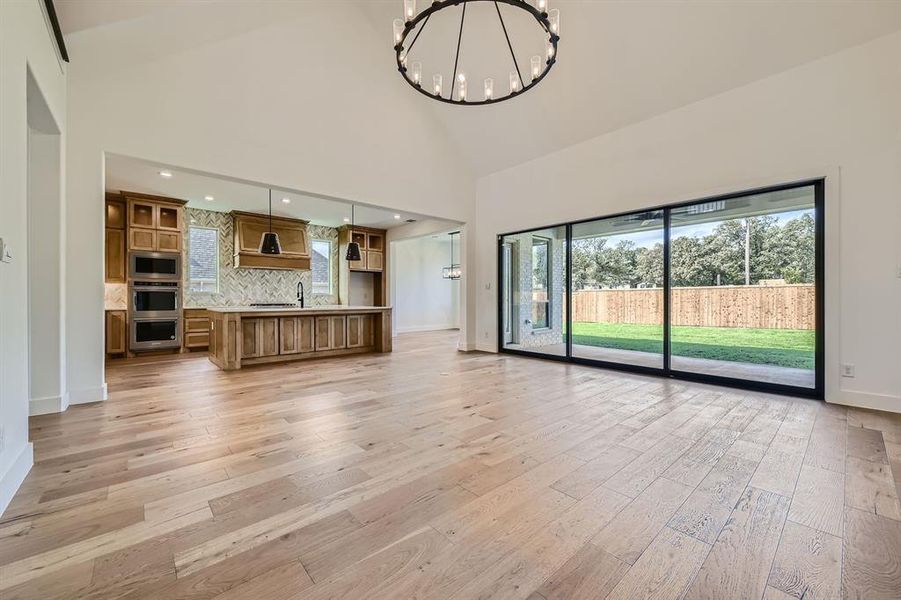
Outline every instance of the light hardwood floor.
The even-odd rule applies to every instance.
[[[36,465],[0,522],[0,598],[12,599],[191,598],[274,600],[293,598],[527,598],[534,600],[598,598],[898,598],[901,590],[901,416],[510,356],[456,352],[453,332],[401,335],[392,353],[250,368],[228,373],[217,370],[201,354],[113,363],[108,367],[109,401],[31,419]]]

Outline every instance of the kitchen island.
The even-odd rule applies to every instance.
[[[303,308],[291,306],[277,307],[228,307],[208,308],[209,320],[209,360],[223,370],[234,370],[250,365],[372,352],[392,352],[391,307],[346,306],[338,305]]]

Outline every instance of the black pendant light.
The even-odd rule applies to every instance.
[[[262,236],[259,251],[261,254],[276,255],[282,254],[278,234],[272,231],[272,212],[271,187],[269,190],[269,227],[267,232]]]
[[[346,256],[346,260],[351,261],[360,261],[362,258],[359,244],[353,240],[353,226],[355,222],[354,210],[356,206],[352,205],[352,213],[350,238],[351,240],[348,245]]]

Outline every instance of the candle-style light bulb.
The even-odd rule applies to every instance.
[[[489,100],[493,99],[493,94],[494,82],[492,78],[486,78],[484,81],[484,99]]]
[[[550,26],[550,31],[554,34],[559,35],[560,21],[560,13],[559,9],[554,9],[548,11],[548,18]]]
[[[407,55],[406,51],[401,51],[400,56],[400,60],[401,64],[405,69],[407,66]]]
[[[433,77],[433,93],[438,96],[441,96],[442,90],[443,78],[441,74],[435,74]]]
[[[396,46],[401,43],[403,37],[403,33],[405,28],[405,22],[401,19],[395,19],[393,22],[394,44]]]
[[[509,80],[510,92],[513,93],[518,92],[520,88],[520,83],[518,73],[512,70],[509,74]]]
[[[555,50],[553,44],[549,43],[547,44],[546,55],[548,61],[549,61],[553,59]]]
[[[548,0],[538,0],[537,4],[538,8],[541,12],[547,12],[547,10]]]
[[[412,81],[417,85],[421,85],[422,69],[422,63],[418,61],[414,61],[412,64]]]
[[[541,66],[542,60],[540,56],[536,55],[531,58],[531,71],[533,80],[537,79],[541,73]]]
[[[459,78],[458,93],[458,99],[462,101],[466,101],[467,91],[467,82],[464,75],[463,77],[462,73]]]
[[[404,0],[404,18],[406,22],[412,21],[415,16],[416,12],[416,0]]]

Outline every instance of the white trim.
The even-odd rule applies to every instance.
[[[435,325],[430,325],[410,327],[398,327],[395,332],[395,334],[433,331],[456,330],[460,329],[452,324],[437,324]]]
[[[829,403],[861,408],[877,410],[896,413],[901,413],[901,396],[863,392],[848,390],[844,390],[835,398],[828,400]]]
[[[33,445],[29,442],[23,448],[8,470],[0,480],[0,515],[3,514],[17,491],[28,474],[33,464]]]
[[[33,416],[63,412],[69,407],[69,395],[66,393],[61,396],[53,396],[41,398],[32,398],[29,403],[29,416]]]
[[[105,382],[101,387],[95,388],[88,388],[77,390],[70,390],[69,395],[69,405],[83,404],[104,401],[108,399],[107,389],[107,385]]]

